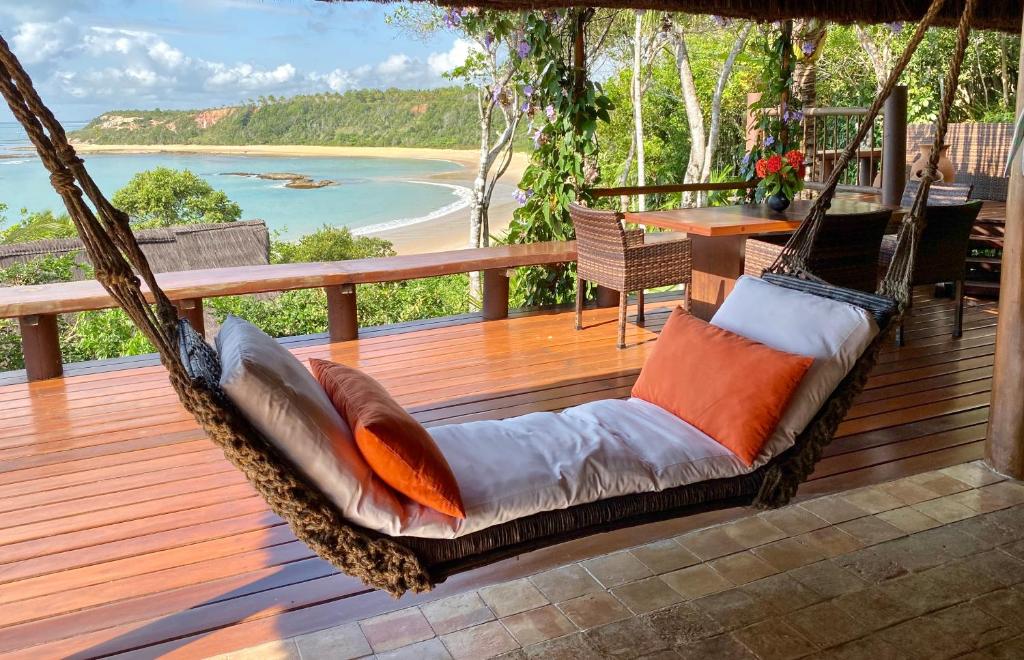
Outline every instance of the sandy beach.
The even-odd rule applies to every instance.
[[[381,147],[358,147],[283,145],[230,146],[210,145],[103,145],[78,143],[73,146],[82,154],[99,153],[145,154],[154,153],[203,154],[304,157],[368,157],[450,161],[459,165],[462,169],[428,177],[441,183],[472,187],[479,154],[474,150]],[[370,234],[391,241],[398,254],[410,254],[463,248],[467,246],[469,234],[469,208],[464,208],[426,221]],[[510,166],[495,189],[490,210],[490,230],[492,235],[500,235],[505,231],[516,206],[512,194],[528,162],[527,154],[515,153]],[[424,216],[434,209],[424,209]]]

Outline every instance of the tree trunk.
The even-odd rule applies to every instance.
[[[480,120],[480,153],[477,171],[473,184],[470,211],[470,226],[468,248],[477,248],[482,246],[486,213],[487,200],[486,187],[488,174],[493,162],[490,144],[492,120],[494,104],[485,99],[482,91],[479,96]],[[475,271],[469,273],[469,297],[471,304],[478,304],[482,299],[482,287],[480,273]]]
[[[634,131],[634,141],[636,150],[637,168],[637,185],[642,187],[646,184],[645,165],[644,134],[642,112],[643,83],[642,79],[643,49],[642,39],[643,33],[643,11],[637,10],[635,16],[633,69],[632,70],[632,96]],[[641,212],[646,210],[646,196],[641,193],[638,197],[638,208]]]
[[[687,167],[684,174],[684,183],[691,183],[699,181],[703,167],[703,160],[706,147],[706,143],[703,114],[700,102],[695,85],[684,34],[678,28],[675,32],[675,54],[680,77],[681,90],[691,139],[690,153]],[[693,206],[694,196],[690,193],[684,193],[683,200],[684,205]]]
[[[702,167],[700,181],[704,183],[710,181],[715,154],[718,145],[720,132],[723,96],[734,67],[737,58],[745,46],[752,24],[747,23],[736,37],[719,76],[712,100],[712,104],[709,131],[706,145],[702,159]],[[703,191],[698,194],[697,206],[703,206],[707,205],[707,192]]]

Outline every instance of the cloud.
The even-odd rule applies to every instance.
[[[446,53],[433,53],[427,58],[428,66],[435,75],[440,76],[465,63],[467,58],[471,52],[479,51],[480,47],[473,42],[465,39],[460,38],[455,40],[451,48]]]
[[[155,32],[145,29],[99,26],[78,26],[66,17],[50,21],[24,21],[17,25],[12,41],[15,52],[27,64],[33,65],[33,75],[60,96],[96,104],[107,104],[114,100],[120,105],[178,107],[229,104],[253,94],[286,95],[326,91],[341,92],[357,88],[419,88],[444,84],[443,73],[463,63],[474,47],[468,40],[456,39],[447,51],[431,53],[423,59],[401,52],[392,53],[377,62],[347,69],[337,68],[328,71],[302,70],[288,61],[262,65],[250,62],[216,61],[188,54]]]
[[[12,39],[12,46],[23,62],[27,64],[32,64],[42,62],[57,57],[77,39],[77,30],[71,20],[66,17],[54,22],[24,22],[19,25]]]

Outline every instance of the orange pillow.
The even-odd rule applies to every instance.
[[[677,307],[666,323],[632,390],[632,396],[652,403],[670,412],[703,432],[730,450],[749,467],[776,427],[787,404],[814,359],[779,351],[698,319]]]
[[[324,388],[333,405],[350,426],[359,449],[369,465],[386,484],[420,504],[456,518],[465,518],[465,512],[457,482],[446,460],[425,428],[403,409],[376,380],[356,369],[327,361],[311,359],[310,363],[314,375]]]

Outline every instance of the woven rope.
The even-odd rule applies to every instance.
[[[929,192],[932,184],[938,178],[937,166],[945,140],[962,66],[968,45],[977,0],[967,0],[957,30],[957,37],[952,64],[946,76],[943,96],[936,124],[935,139],[913,206],[901,225],[894,255],[885,276],[879,286],[879,293],[892,297],[903,307],[910,305],[914,266],[921,235],[927,221],[926,213]]]
[[[842,174],[856,153],[886,101],[897,84],[928,29],[935,21],[944,4],[944,0],[933,0],[929,10],[918,25],[910,41],[892,70],[889,77],[869,108],[860,125],[856,134],[835,162],[831,175],[803,221],[767,272],[791,274],[810,279],[817,279],[808,267],[814,245],[834,196]]]

